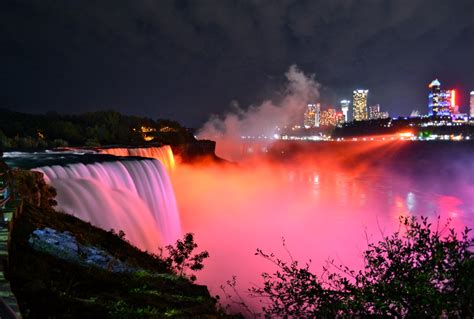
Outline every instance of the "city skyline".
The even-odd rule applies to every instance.
[[[470,0],[448,2],[441,0],[413,0],[400,5],[394,0],[369,1],[303,1],[285,0],[274,3],[263,1],[125,1],[122,6],[111,0],[84,2],[28,1],[1,1],[0,18],[8,27],[0,28],[2,66],[0,106],[20,111],[38,113],[50,111],[73,113],[112,109],[125,113],[176,120],[189,127],[198,127],[213,114],[226,114],[236,100],[242,109],[269,100],[278,100],[288,67],[296,63],[305,73],[315,74],[315,79],[321,86],[321,104],[335,105],[355,88],[370,88],[370,98],[394,116],[410,114],[411,110],[424,108],[427,96],[419,87],[437,77],[448,87],[455,87],[461,92],[474,91],[474,59],[474,46],[472,42],[474,2]],[[461,112],[467,112],[469,96],[460,95]]]
[[[425,108],[415,109],[408,113],[395,115],[394,117],[408,117],[431,116],[435,115],[442,116],[466,116],[474,118],[474,91],[469,92],[469,99],[465,99],[469,103],[465,107],[459,104],[459,90],[456,89],[440,90],[441,84],[437,77],[429,83],[428,105]],[[369,102],[369,90],[361,89],[353,89],[353,100],[344,99],[339,101],[339,109],[344,115],[345,122],[349,122],[354,119],[354,115],[357,110],[360,114],[359,121],[364,120],[388,118],[390,116],[389,112],[381,110],[380,103]],[[321,107],[321,103],[317,103],[321,111],[327,110],[333,108],[331,104]],[[354,99],[360,101],[360,105],[355,106]],[[467,112],[460,112],[461,106]],[[433,108],[435,102],[435,111],[433,114]],[[438,112],[438,107],[442,108]],[[350,119],[349,115],[353,116]]]

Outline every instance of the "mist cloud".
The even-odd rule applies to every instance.
[[[239,160],[239,147],[242,136],[260,136],[273,137],[277,131],[277,127],[282,127],[296,123],[301,123],[305,107],[307,103],[316,101],[319,97],[319,92],[320,84],[314,80],[314,74],[306,74],[295,65],[291,65],[285,74],[287,82],[283,97],[279,103],[268,100],[264,101],[261,105],[255,106],[251,105],[245,110],[239,107],[238,104],[234,103],[231,111],[222,117],[218,116],[213,116],[203,127],[198,134],[198,138],[203,139],[209,139],[217,142],[217,155],[230,160]]]

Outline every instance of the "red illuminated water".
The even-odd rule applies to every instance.
[[[426,151],[422,148],[406,150],[406,145],[399,142],[383,143],[348,144],[307,144],[274,146],[265,156],[257,155],[237,165],[221,165],[208,162],[192,165],[179,165],[172,175],[173,182],[181,214],[184,231],[194,232],[200,248],[208,250],[211,256],[203,272],[198,275],[199,282],[209,286],[212,294],[221,294],[219,287],[234,275],[238,278],[239,288],[245,297],[247,287],[261,282],[259,276],[263,271],[272,271],[272,264],[254,255],[256,247],[288,259],[288,255],[282,246],[281,238],[285,237],[287,246],[294,258],[303,262],[312,259],[312,270],[319,275],[326,260],[333,259],[338,263],[357,268],[363,264],[362,253],[367,248],[367,240],[374,241],[397,230],[399,216],[421,215],[431,217],[434,223],[439,215],[443,224],[450,217],[452,226],[459,230],[466,226],[474,227],[474,164],[471,152],[462,150],[460,154],[445,154],[445,150]],[[258,149],[259,145],[253,145],[253,150]],[[249,299],[250,303],[255,305],[255,301]],[[431,163],[429,170],[426,163]],[[426,156],[420,156],[424,151]]]
[[[173,153],[170,146],[166,145],[159,147],[137,148],[111,148],[101,149],[100,153],[118,156],[122,156],[126,157],[129,156],[133,156],[151,158],[158,159],[168,170],[172,170],[175,166],[175,162],[174,158]]]
[[[168,173],[157,160],[143,160],[45,167],[41,168],[58,192],[58,201],[60,208],[105,229],[124,230],[129,240],[140,248],[156,251],[157,243],[170,242],[181,236],[180,218],[183,232],[194,232],[200,249],[208,250],[211,255],[202,272],[198,274],[198,282],[207,285],[213,295],[222,294],[219,287],[236,274],[241,295],[255,308],[260,307],[256,301],[247,297],[246,288],[261,283],[260,273],[272,271],[272,265],[254,254],[257,247],[283,258],[290,258],[282,245],[282,236],[293,257],[302,262],[312,260],[312,271],[319,274],[328,259],[355,268],[361,267],[363,262],[362,253],[367,247],[367,241],[375,241],[397,229],[400,216],[428,216],[434,223],[440,215],[442,224],[451,218],[451,226],[460,231],[464,226],[474,227],[474,160],[471,144],[443,143],[420,143],[396,141],[357,143],[280,143],[272,145],[251,143],[232,148],[243,161],[237,164],[219,163],[210,160],[192,164],[179,164]],[[165,157],[162,161],[166,162],[173,153],[146,149],[114,149],[111,153],[121,156]],[[174,193],[179,207],[180,216],[174,205]]]

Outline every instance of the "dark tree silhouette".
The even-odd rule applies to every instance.
[[[292,317],[299,318],[320,317],[353,316],[366,317],[370,316],[385,317],[438,317],[442,316],[467,318],[474,316],[474,258],[469,246],[473,243],[467,228],[459,235],[449,226],[449,222],[440,230],[439,221],[436,227],[430,224],[426,218],[405,217],[400,219],[400,230],[389,236],[384,236],[382,240],[376,243],[369,243],[368,248],[364,253],[365,267],[359,271],[354,271],[343,265],[336,265],[331,260],[320,278],[309,271],[309,263],[302,266],[296,261],[286,262],[258,249],[256,254],[268,260],[277,266],[277,272],[262,274],[264,287],[254,287],[249,290],[253,296],[266,299],[269,303],[262,309],[266,317]]]

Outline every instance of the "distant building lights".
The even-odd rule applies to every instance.
[[[457,105],[456,102],[456,92],[455,90],[451,90],[451,107],[453,108]]]
[[[353,108],[354,120],[356,121],[360,121],[367,120],[368,118],[367,102],[368,90],[364,90],[358,89],[360,90],[354,90],[353,93]]]
[[[428,87],[431,88],[435,86],[441,86],[441,84],[438,79],[433,80],[431,83],[430,83]]]
[[[401,132],[403,133],[399,133],[399,136],[404,138],[405,137],[412,137],[413,135],[413,133],[409,132]]]

